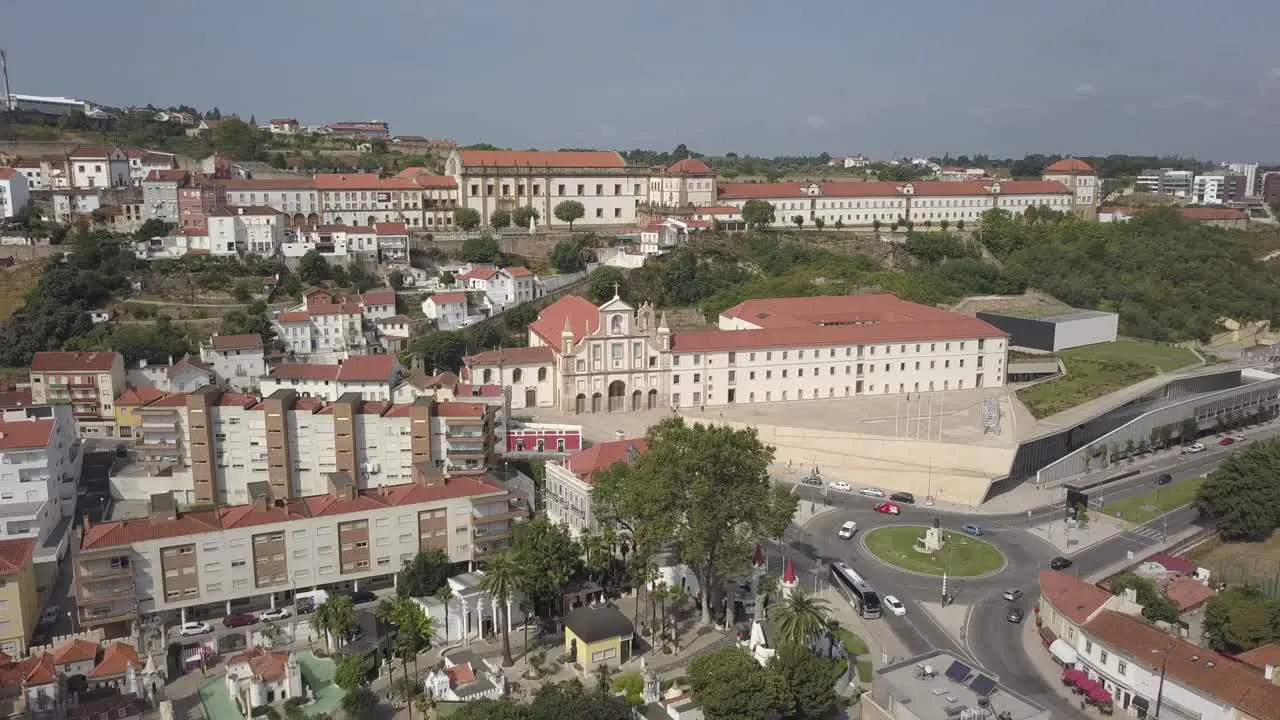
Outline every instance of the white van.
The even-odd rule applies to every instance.
[[[857,529],[857,525],[855,521],[846,521],[839,530],[838,537],[842,539],[848,539],[852,538]]]

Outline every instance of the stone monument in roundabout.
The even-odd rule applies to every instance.
[[[940,520],[935,517],[931,527],[927,528],[924,536],[916,539],[914,549],[918,552],[931,555],[936,553],[942,549],[945,543],[945,539],[940,528]]]

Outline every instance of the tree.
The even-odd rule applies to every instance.
[[[305,282],[311,284],[317,284],[328,279],[330,275],[330,268],[325,258],[315,249],[311,249],[300,258],[297,267],[297,275]]]
[[[873,232],[878,235],[882,226],[882,222],[878,217],[872,221]]]
[[[346,636],[355,625],[354,606],[350,597],[344,596],[336,596],[328,599],[316,609],[312,619],[312,624],[314,628],[324,634],[327,649],[331,652],[334,646],[330,638],[335,636],[341,638]]]
[[[805,647],[784,642],[766,669],[776,677],[776,684],[779,694],[777,711],[781,716],[798,720],[817,720],[833,717],[840,701],[835,688],[843,669],[841,662],[816,656]]]
[[[765,229],[775,221],[775,212],[772,204],[763,200],[750,200],[743,204],[742,213],[743,220],[750,229]]]
[[[242,303],[249,303],[252,299],[252,292],[247,281],[242,280],[236,283],[231,294],[233,299]]]
[[[388,275],[388,282],[391,288],[398,291],[403,289],[405,286],[405,274],[399,270],[392,270]]]
[[[375,694],[366,687],[358,687],[348,692],[341,698],[341,706],[348,720],[372,720],[375,716],[378,702]]]
[[[581,202],[570,200],[559,202],[554,209],[554,215],[558,220],[568,223],[570,232],[572,232],[574,222],[584,217],[585,213],[585,209]]]
[[[1280,483],[1275,482],[1280,470],[1280,440],[1263,440],[1249,446],[1246,450],[1228,457],[1218,470],[1211,473],[1197,491],[1194,503],[1201,513],[1214,522],[1221,536],[1228,540],[1264,540],[1280,525]]]
[[[479,227],[481,223],[481,218],[479,212],[474,209],[462,207],[454,210],[454,222],[455,226],[465,231],[469,232],[473,231]]]
[[[336,665],[334,677],[334,682],[341,688],[349,692],[367,684],[367,669],[362,657],[340,654],[335,659]]]
[[[825,220],[820,217],[814,219],[814,225],[816,229],[821,230],[825,227]]]
[[[798,229],[802,228],[804,221],[803,216],[799,215],[795,215],[791,219]]]
[[[444,608],[444,637],[445,643],[449,641],[451,633],[450,628],[450,606],[451,602],[456,596],[450,585],[447,582],[433,593],[434,597],[442,603]]]
[[[963,232],[965,228],[965,220],[961,219],[957,221],[957,230]]]
[[[490,214],[490,224],[492,228],[499,229],[506,228],[512,224],[513,217],[511,212],[504,210],[496,210]]]
[[[1113,594],[1120,595],[1126,590],[1131,589],[1135,590],[1137,603],[1143,607],[1142,615],[1149,620],[1153,621],[1176,622],[1178,618],[1178,608],[1176,604],[1158,590],[1153,581],[1130,572],[1126,572],[1115,576],[1110,581],[1110,586]]]
[[[271,154],[269,162],[273,168],[284,170],[288,167],[287,160],[283,152],[277,152]]]
[[[588,295],[592,302],[598,305],[604,304],[617,295],[621,294],[623,284],[626,279],[626,275],[621,269],[610,266],[601,266],[590,273]]]
[[[1210,647],[1218,651],[1234,654],[1251,650],[1276,638],[1275,620],[1277,613],[1277,603],[1266,598],[1255,586],[1237,586],[1221,592],[1206,603],[1203,625],[1204,633]]]
[[[611,680],[614,674],[613,668],[606,663],[599,663],[594,672],[597,684],[596,688],[598,693],[604,695],[610,692],[611,688]]]
[[[259,131],[237,118],[231,118],[221,122],[212,131],[210,140],[215,153],[227,156],[233,160],[252,161],[265,159],[262,138]]]
[[[581,565],[581,549],[565,527],[553,524],[542,515],[529,521],[516,524],[512,530],[511,550],[518,564],[524,571],[520,588],[523,593],[540,612],[544,610],[549,618],[558,615],[561,603],[561,588]]]
[[[775,618],[780,638],[784,641],[808,648],[812,641],[829,626],[830,610],[826,600],[809,596],[798,588],[787,594],[775,608]]]
[[[501,260],[503,253],[497,240],[491,234],[478,237],[469,238],[463,242],[461,249],[461,255],[464,260],[471,263],[494,264]]]
[[[266,622],[261,630],[261,633],[268,643],[274,644],[274,642],[281,634],[281,628],[277,625],[271,622]]]
[[[512,224],[517,227],[528,229],[531,220],[536,221],[541,218],[539,212],[534,208],[527,206],[522,206],[515,209],[511,214]]]
[[[1178,430],[1178,436],[1181,443],[1186,444],[1192,442],[1198,437],[1199,431],[1199,426],[1197,421],[1192,418],[1186,418],[1180,424]]]
[[[510,622],[509,609],[515,593],[522,583],[522,575],[524,570],[511,552],[498,552],[488,559],[485,573],[480,580],[480,587],[487,592],[489,596],[496,600],[497,606],[502,618],[495,621],[501,626],[503,654],[502,667],[509,667],[513,665],[508,627]]]
[[[425,334],[414,340],[410,346],[410,352],[423,358],[424,367],[433,372],[456,371],[462,366],[462,358],[467,354],[467,343],[464,335],[458,331],[434,331]]]
[[[436,548],[429,548],[418,552],[411,561],[407,562],[400,572],[396,584],[397,596],[402,598],[431,596],[448,587],[447,579],[452,573],[452,562],[443,550]]]
[[[144,222],[133,234],[133,239],[137,241],[145,241],[155,237],[166,237],[172,230],[173,226],[159,219],[152,218]]]
[[[680,560],[691,567],[702,588],[718,587],[722,578],[745,569],[758,537],[779,537],[795,514],[798,498],[770,481],[769,469],[774,457],[773,448],[762,444],[753,428],[736,429],[721,425],[686,424],[681,417],[667,418],[648,429],[648,451],[629,463],[618,463],[596,475],[592,493],[598,517],[612,517],[632,535],[636,543],[653,549],[667,538],[675,539]],[[702,624],[711,623],[711,593],[702,593]]]
[[[940,221],[940,227],[943,232],[945,232],[949,229],[950,223],[949,219],[944,219]]]
[[[575,236],[557,243],[552,250],[551,257],[552,262],[559,271],[563,273],[575,272],[584,268],[587,263],[595,261],[595,237],[592,233],[583,235]]]
[[[776,676],[760,665],[744,649],[733,647],[697,657],[688,666],[687,678],[705,716],[710,720],[758,720],[769,716],[778,707],[780,696]]]

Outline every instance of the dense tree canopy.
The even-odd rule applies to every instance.
[[[486,700],[467,702],[450,716],[456,720],[632,720],[631,708],[624,698],[600,693],[592,688],[586,688],[578,679],[544,686],[537,692],[532,703],[525,704],[508,696],[498,700]]]
[[[587,264],[596,260],[595,249],[598,245],[598,239],[594,234],[589,233],[581,235],[575,235],[556,244],[551,252],[551,263],[562,273],[575,272],[584,269]]]
[[[1255,587],[1241,586],[1222,591],[1206,603],[1203,626],[1206,639],[1213,649],[1232,654],[1246,651],[1280,638],[1280,603],[1265,596]]]
[[[630,533],[641,555],[656,551],[661,543],[674,540],[680,560],[689,565],[702,588],[717,587],[721,579],[746,569],[754,544],[762,537],[779,537],[797,510],[797,497],[771,482],[768,471],[775,451],[761,442],[753,428],[737,429],[722,425],[686,424],[682,418],[674,416],[648,428],[648,450],[629,463],[618,463],[594,476],[593,499],[597,517],[612,519]],[[701,604],[703,624],[711,621],[711,596],[704,593]]]
[[[777,676],[761,665],[741,648],[733,647],[697,657],[689,664],[687,676],[692,690],[708,720],[761,720],[778,707],[782,694]]]
[[[521,588],[537,613],[546,616],[560,615],[560,594],[564,584],[582,565],[581,548],[565,527],[553,524],[543,516],[539,516],[530,521],[515,525],[512,532],[511,548],[515,561],[523,570]]]
[[[1227,540],[1265,540],[1280,524],[1280,440],[1263,440],[1248,445],[1243,451],[1228,456],[1219,469],[1211,473],[1197,492],[1195,504],[1202,514],[1214,521],[1219,532]]]

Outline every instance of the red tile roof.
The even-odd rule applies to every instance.
[[[26,658],[15,662],[11,658],[0,665],[0,685],[11,687],[20,687],[25,683],[29,685],[42,685],[51,684],[57,681],[57,674],[54,667],[52,653],[43,653],[37,656]]]
[[[687,158],[676,163],[667,168],[667,173],[680,174],[713,174],[714,171],[705,163],[700,160],[692,158]]]
[[[87,640],[77,638],[71,640],[56,648],[53,654],[53,661],[55,665],[61,665],[96,660],[99,649],[99,645],[95,642],[91,642]]]
[[[226,660],[228,667],[236,665],[245,664],[249,666],[250,671],[255,678],[267,682],[276,682],[284,678],[286,674],[289,655],[289,651],[275,650],[268,650],[261,647],[254,647]]]
[[[1094,168],[1085,162],[1076,158],[1066,158],[1051,164],[1045,168],[1045,174],[1094,173]]]
[[[9,179],[22,174],[14,169],[9,167],[0,167],[0,179]]]
[[[545,342],[553,347],[560,347],[561,335],[565,328],[567,321],[575,343],[588,334],[595,332],[599,326],[599,315],[598,308],[586,299],[575,295],[567,295],[543,309],[539,314],[538,319],[529,326],[531,330],[542,338]]]
[[[12,391],[0,391],[0,409],[16,408],[21,407],[30,407],[33,403],[31,390],[14,390]]]
[[[155,540],[205,534],[236,527],[256,526],[309,517],[331,516],[386,507],[397,507],[420,503],[434,503],[452,499],[502,493],[497,481],[482,475],[459,475],[432,487],[411,483],[386,487],[384,495],[381,489],[361,490],[359,498],[353,501],[341,500],[330,495],[313,496],[289,501],[282,507],[273,508],[264,513],[245,505],[226,507],[210,511],[184,512],[175,520],[146,518],[99,523],[85,529],[81,547],[86,550],[119,546]]]
[[[255,333],[249,333],[247,334],[225,335],[214,335],[211,339],[211,345],[218,350],[257,349],[263,348],[263,344],[261,336]]]
[[[713,207],[698,207],[694,209],[694,214],[713,215],[733,215],[741,213],[741,209],[736,207],[728,206],[717,206]]]
[[[998,181],[982,180],[955,182],[932,181],[900,182],[840,182],[734,183],[722,185],[719,189],[720,200],[737,199],[810,198],[806,191],[812,184],[820,188],[820,196],[829,198],[854,197],[906,197],[905,187],[911,186],[913,196],[926,198],[933,197],[986,196],[995,194],[994,189],[998,184],[1000,195],[1049,194],[1071,194],[1070,190],[1059,183],[1050,181]]]
[[[457,386],[459,382],[458,376],[451,372],[446,371],[433,376],[429,376],[424,373],[418,372],[404,379],[404,382],[416,388],[423,390],[444,387],[449,388],[453,388]]]
[[[46,447],[49,443],[56,426],[56,421],[51,419],[40,420],[0,421],[0,450],[14,450]]]
[[[570,455],[564,461],[564,466],[585,482],[592,483],[592,473],[605,469],[619,462],[625,462],[630,448],[634,447],[637,452],[642,453],[648,450],[647,439],[625,439],[598,444]]]
[[[1199,607],[1217,594],[1214,590],[1193,578],[1185,576],[1174,576],[1166,582],[1163,589],[1166,596],[1178,606],[1179,612],[1184,612]]]
[[[392,355],[366,355],[364,356],[354,356],[347,359],[339,366],[337,377],[338,381],[355,382],[365,382],[386,381],[391,378],[397,366],[397,358]]]
[[[378,175],[373,173],[360,173],[356,174],[319,174],[314,177],[316,188],[322,190],[374,189],[380,187],[380,179]]]
[[[283,214],[277,210],[268,206],[247,206],[227,205],[222,208],[211,211],[207,213],[208,217],[263,216],[274,216]]]
[[[153,387],[131,388],[127,389],[116,398],[116,405],[127,407],[147,405],[166,396],[165,392]]]
[[[269,125],[283,125],[296,124],[299,122],[293,118],[274,118],[269,121]]]
[[[425,189],[452,189],[456,190],[458,186],[458,182],[454,177],[445,175],[416,174],[411,179],[417,185]]]
[[[505,348],[497,350],[487,351],[463,358],[466,366],[504,365],[532,365],[549,364],[553,361],[554,355],[553,347],[548,346],[534,347]]]
[[[1280,642],[1271,642],[1235,656],[1235,659],[1262,670],[1269,666],[1280,668]]]
[[[1144,561],[1157,563],[1168,570],[1186,575],[1193,575],[1197,572],[1198,568],[1197,564],[1181,557],[1173,556],[1167,553],[1160,552],[1151,555],[1145,558]]]
[[[0,540],[0,574],[12,574],[20,571],[31,562],[36,540],[35,538],[17,538],[13,539]]]
[[[130,666],[142,671],[144,665],[133,646],[123,642],[117,641],[107,646],[103,653],[102,659],[88,674],[89,678],[101,679],[125,674]]]
[[[229,191],[269,191],[273,190],[290,191],[308,190],[315,189],[316,185],[314,179],[310,176],[251,179],[229,179],[215,181]]]
[[[469,662],[455,665],[446,669],[446,673],[449,680],[451,689],[474,682],[476,678]]]
[[[1083,581],[1076,577],[1052,570],[1042,570],[1039,578],[1041,594],[1059,612],[1077,624],[1083,624],[1099,610],[1111,598],[1111,594],[1093,584]]]
[[[504,268],[503,270],[513,277],[525,277],[534,275],[534,273],[525,267],[517,266]]]
[[[483,403],[453,402],[444,402],[435,404],[435,409],[437,416],[445,418],[450,418],[483,417],[489,411],[489,406]]]
[[[78,145],[67,153],[67,157],[72,159],[83,158],[98,158],[107,159],[117,148],[98,146]]]
[[[282,363],[269,370],[268,376],[273,379],[284,380],[337,380],[340,366],[333,364]]]
[[[618,153],[605,151],[514,151],[489,150],[460,150],[459,154],[464,167],[483,166],[513,167],[518,166],[533,166],[559,168],[618,168],[625,167],[626,163]]]
[[[408,229],[406,223],[400,222],[384,222],[380,223],[376,223],[372,226],[378,235],[408,235]]]
[[[460,399],[471,397],[501,397],[505,391],[503,386],[499,385],[487,385],[459,384],[454,387],[455,398]]]
[[[281,312],[276,318],[277,321],[283,323],[309,322],[311,318],[309,313],[304,311],[295,311],[293,312]]]
[[[455,276],[455,280],[460,281],[471,279],[487,280],[495,275],[498,271],[497,266],[485,265],[479,265],[472,268],[469,272],[460,274]]]
[[[364,293],[361,297],[361,302],[365,305],[394,305],[396,301],[396,294],[394,290],[388,289],[377,290]]]
[[[116,358],[121,357],[115,352],[75,352],[48,351],[34,353],[31,368],[33,372],[111,372]]]
[[[151,170],[146,177],[145,181],[155,182],[159,181],[168,182],[176,182],[180,183],[186,180],[187,174],[184,170],[174,170]]]
[[[1280,704],[1280,687],[1273,684],[1247,665],[1208,649],[1200,647],[1164,632],[1140,620],[1114,611],[1105,610],[1085,625],[1085,631],[1098,643],[1158,671],[1163,659],[1167,676],[1180,684],[1193,688],[1231,705],[1256,718],[1275,718]]]
[[[721,316],[742,319],[763,329],[690,331],[672,334],[672,347],[674,351],[686,352],[781,347],[829,346],[884,342],[912,342],[1005,337],[1006,333],[975,317],[905,301],[888,294],[783,298],[747,301],[724,311]]]
[[[435,304],[441,304],[465,302],[468,295],[464,292],[444,292],[442,293],[435,293],[428,296],[427,300],[431,301]]]

